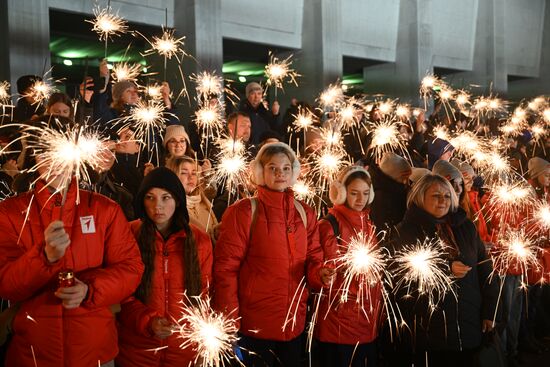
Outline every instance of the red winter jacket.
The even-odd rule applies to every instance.
[[[61,194],[51,195],[43,182],[38,182],[35,191],[31,192],[3,201],[0,207],[0,297],[21,304],[13,323],[13,336],[8,351],[6,366],[35,366],[33,351],[39,367],[82,367],[96,366],[114,359],[118,352],[115,319],[109,307],[131,295],[139,283],[143,270],[140,253],[121,208],[116,203],[101,195],[80,190],[80,205],[74,205],[78,194],[74,180],[69,187],[65,205],[61,207]],[[88,295],[78,308],[69,310],[62,307],[60,299],[54,295],[58,280],[58,272],[64,267],[74,269],[76,278],[88,284]],[[54,264],[49,264],[44,252],[44,231],[50,222],[62,218],[71,241],[63,258]],[[28,221],[23,225],[27,209],[29,209]]]
[[[315,212],[305,204],[301,203],[307,215],[307,230],[295,205],[292,191],[276,192],[259,186],[254,224],[252,229],[251,205],[249,199],[244,199],[229,207],[222,218],[221,230],[214,254],[214,291],[215,307],[236,317],[240,317],[240,333],[256,338],[280,341],[288,341],[300,335],[304,329],[305,323],[308,292],[305,288],[304,277],[310,287],[318,288],[322,286],[319,273],[322,263],[322,252],[319,242],[318,226]],[[285,320],[290,322],[284,328]]]
[[[315,332],[316,338],[323,342],[354,345],[372,342],[378,335],[378,329],[380,322],[381,301],[382,301],[381,289],[379,284],[362,293],[364,299],[362,304],[357,302],[357,295],[360,286],[357,280],[351,283],[347,302],[340,303],[341,292],[338,291],[343,283],[343,275],[339,271],[329,295],[322,298],[319,308],[318,320]],[[326,220],[321,220],[319,226],[320,237],[324,252],[326,261],[334,260],[346,252],[350,240],[362,231],[367,237],[375,236],[375,229],[369,218],[368,211],[358,212],[343,205],[337,205],[328,210],[336,219],[339,225],[339,242],[336,237],[331,223]]]
[[[161,366],[188,366],[195,357],[193,350],[189,348],[183,350],[178,347],[183,342],[176,333],[163,340],[154,336],[151,327],[152,318],[163,317],[170,321],[180,319],[183,296],[185,289],[183,247],[185,243],[186,233],[182,230],[172,235],[165,241],[160,234],[156,232],[154,271],[152,281],[152,291],[147,304],[133,297],[121,305],[121,311],[118,318],[120,353],[116,361],[118,366],[146,367]],[[201,272],[202,289],[206,292],[211,279],[212,259],[212,247],[210,238],[206,233],[191,225],[196,244],[198,259]],[[132,230],[137,238],[141,224],[140,219],[131,223]],[[155,352],[154,348],[162,348]]]
[[[491,242],[491,236],[487,227],[487,222],[486,222],[484,214],[482,210],[482,205],[479,199],[479,192],[475,191],[476,190],[472,190],[468,192],[470,202],[472,205],[476,220],[475,219],[474,223],[477,229],[480,237],[482,241],[487,242]]]

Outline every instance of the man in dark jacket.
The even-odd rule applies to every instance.
[[[242,101],[239,106],[239,111],[247,113],[250,117],[251,123],[251,133],[250,142],[252,145],[256,145],[260,143],[260,137],[265,131],[272,130],[277,130],[278,122],[280,117],[279,112],[280,105],[277,101],[274,102],[271,111],[267,110],[263,103],[263,90],[259,83],[251,82],[246,86],[246,99]]]
[[[371,218],[377,229],[382,230],[392,227],[401,221],[406,210],[406,204],[407,194],[409,190],[409,177],[412,172],[410,165],[404,158],[399,156],[391,152],[384,154],[380,162],[379,166],[373,165],[369,166],[369,172],[371,176],[375,195],[374,201],[371,205]]]

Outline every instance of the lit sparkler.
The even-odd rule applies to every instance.
[[[455,98],[455,102],[457,106],[460,110],[464,110],[470,103],[470,101],[471,95],[468,93],[464,91],[459,91]]]
[[[162,92],[161,90],[162,86],[158,84],[154,83],[156,84],[149,85],[145,87],[145,93],[150,99],[157,100],[161,100],[162,98]]]
[[[238,333],[237,320],[229,318],[223,314],[212,310],[209,298],[203,299],[199,297],[194,297],[194,302],[188,302],[183,304],[182,309],[182,315],[178,322],[177,334],[179,338],[183,340],[180,346],[181,349],[192,348],[197,354],[194,363],[202,362],[201,365],[211,367],[219,367],[231,364],[231,361],[236,359],[233,350],[233,345],[239,340]]]
[[[337,265],[336,270],[343,270],[343,282],[339,290],[341,302],[347,302],[350,292],[350,286],[356,281],[358,286],[356,302],[363,306],[365,299],[367,302],[370,294],[369,290],[370,288],[382,283],[384,278],[389,277],[386,271],[388,254],[385,248],[377,246],[378,242],[376,234],[373,230],[369,235],[362,231],[351,238],[346,251],[340,257],[335,260]]]
[[[50,97],[57,90],[50,84],[51,78],[44,76],[43,80],[35,80],[31,87],[30,87],[26,93],[21,96],[31,99],[33,101],[33,105],[39,106],[49,99]]]
[[[408,105],[398,104],[395,110],[396,117],[397,116],[400,118],[406,119],[410,118],[411,114],[410,108]]]
[[[394,101],[390,100],[387,100],[379,104],[378,109],[379,113],[383,116],[389,115],[394,109]]]
[[[190,78],[196,85],[196,90],[199,100],[203,101],[207,101],[210,97],[214,95],[219,98],[223,95],[224,91],[224,81],[222,77],[210,72],[204,71],[195,75],[193,74]]]
[[[142,66],[139,64],[133,64],[122,62],[115,65],[112,70],[113,82],[117,82],[125,80],[135,82],[139,76],[141,72]]]
[[[210,178],[210,183],[215,187],[225,186],[230,195],[234,195],[239,196],[239,190],[246,190],[248,186],[249,178],[248,160],[244,146],[241,141],[234,141],[231,139],[220,139],[218,143],[221,149],[217,157],[218,164],[216,170],[212,170]]]
[[[546,108],[542,113],[542,116],[546,124],[550,124],[550,108]]]
[[[307,203],[312,203],[312,201],[316,195],[316,191],[312,183],[308,180],[298,180],[292,187],[295,197],[299,200],[305,201]]]
[[[445,256],[447,249],[444,243],[438,239],[434,239],[411,245],[405,246],[403,249],[396,252],[394,259],[395,268],[394,279],[396,281],[394,291],[397,294],[404,290],[406,297],[412,297],[416,295],[426,297],[431,311],[435,310],[449,292],[456,296],[448,260]]]
[[[321,93],[319,99],[319,103],[324,110],[332,109],[336,109],[344,102],[345,98],[342,88],[340,84],[333,85],[331,84]]]
[[[534,203],[535,197],[533,190],[526,182],[519,182],[514,184],[502,183],[497,183],[493,185],[489,191],[489,198],[486,204],[487,210],[487,219],[490,220],[494,217],[496,222],[514,224],[518,224],[522,213],[526,213],[528,208]]]
[[[2,81],[1,83],[0,81],[0,104],[9,104],[10,97],[10,83],[6,81]]]
[[[212,105],[207,105],[200,108],[195,112],[195,121],[198,127],[202,133],[203,139],[207,139],[211,137],[219,136],[220,132],[224,130],[224,114],[222,105],[219,103]]]
[[[510,270],[521,273],[526,279],[528,269],[540,267],[538,260],[538,254],[541,250],[525,232],[523,229],[518,230],[512,229],[508,229],[498,238],[496,247],[491,253],[493,261],[493,275],[497,274],[502,277]]]
[[[315,122],[316,121],[316,117],[309,109],[301,108],[300,109],[298,113],[299,114],[293,115],[294,119],[294,121],[293,125],[296,130],[306,130],[310,128]]]
[[[296,78],[300,76],[295,70],[291,69],[292,61],[292,55],[291,55],[284,59],[280,60],[272,54],[270,52],[270,61],[265,67],[265,74],[267,78],[267,84],[275,87],[275,99],[277,96],[277,89],[283,89],[283,83],[286,78],[290,84],[298,86]]]
[[[370,124],[372,135],[372,140],[369,148],[372,152],[378,163],[382,156],[385,152],[390,152],[400,151],[404,156],[408,156],[408,153],[402,137],[399,131],[399,123],[395,121],[386,119],[380,122],[372,123]]]
[[[105,58],[107,54],[107,43],[110,38],[124,34],[128,30],[127,22],[117,14],[113,13],[111,7],[109,6],[103,9],[96,7],[92,10],[95,17],[94,20],[85,20],[93,25],[92,30],[98,34],[100,41],[105,41]]]
[[[185,55],[183,48],[184,44],[183,40],[186,38],[184,37],[179,38],[175,37],[175,29],[163,29],[163,33],[161,37],[153,36],[152,41],[148,41],[152,48],[148,50],[144,53],[147,55],[154,53],[156,53],[166,59],[170,59],[175,56],[180,62],[179,57]]]

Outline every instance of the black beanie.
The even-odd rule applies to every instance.
[[[183,185],[182,184],[176,174],[166,167],[159,167],[154,169],[145,176],[140,186],[137,194],[135,198],[134,205],[137,217],[143,219],[146,217],[146,213],[143,201],[146,194],[152,188],[158,188],[163,189],[171,193],[175,200],[177,205],[177,210],[182,210],[184,218],[187,223],[189,222],[189,216],[186,204],[186,197]]]
[[[19,77],[16,83],[17,85],[17,90],[20,95],[21,93],[21,95],[25,93],[27,89],[34,85],[37,81],[42,81],[42,79],[40,76],[32,75],[27,75]]]

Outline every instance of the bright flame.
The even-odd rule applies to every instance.
[[[95,19],[91,21],[86,21],[94,25],[93,26],[92,30],[98,34],[101,40],[106,40],[114,36],[119,36],[127,31],[128,27],[126,21],[117,14],[112,13],[112,9],[109,7],[102,9],[95,7],[93,12]]]

